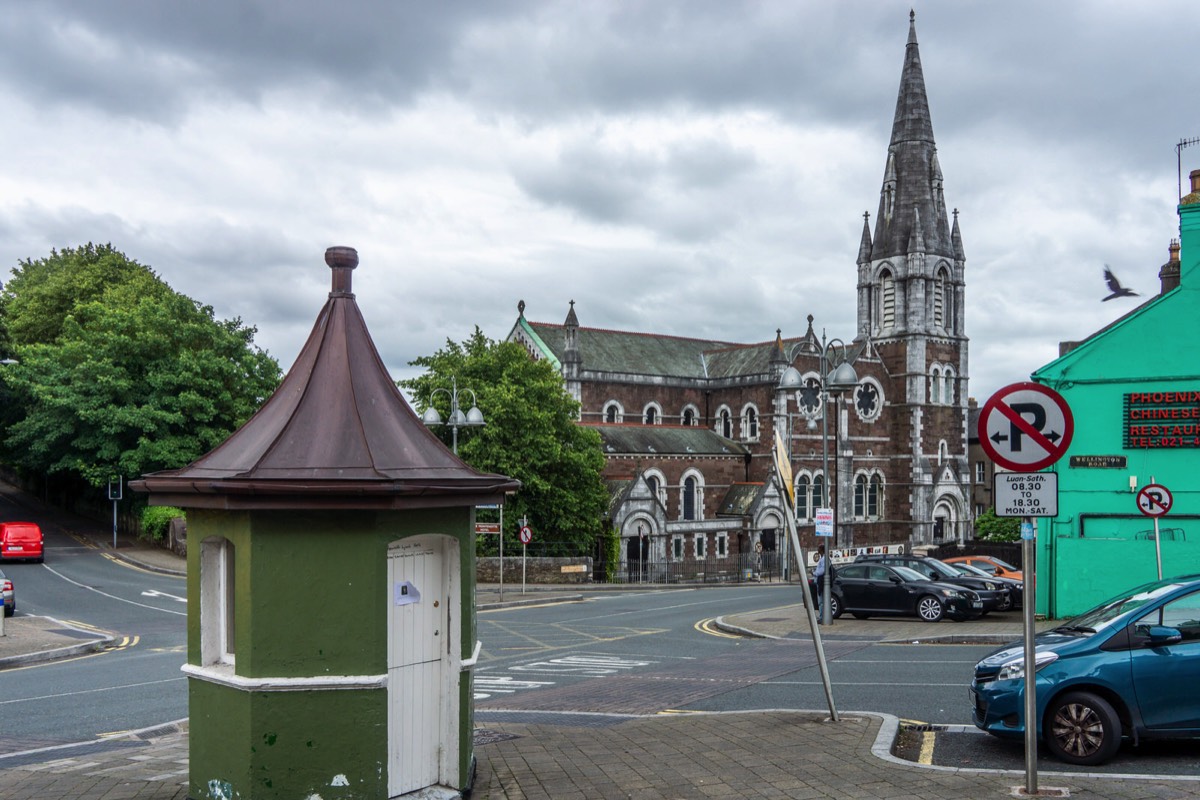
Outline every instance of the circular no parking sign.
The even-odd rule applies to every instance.
[[[991,459],[1002,468],[1019,472],[1039,470],[1059,460],[1069,447],[1073,434],[1073,415],[1064,398],[1049,387],[1030,382],[1021,382],[1004,387],[991,396],[980,412],[978,427],[980,444]]]

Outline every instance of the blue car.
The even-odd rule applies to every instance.
[[[1200,596],[1200,575],[1189,575],[1142,585],[1061,625],[1035,636],[1038,736],[1055,758],[1076,765],[1098,765],[1113,757],[1126,737],[1135,744],[1146,738],[1200,738]],[[974,724],[985,731],[1002,738],[1024,739],[1024,648],[1020,641],[989,654],[976,665],[971,690]]]

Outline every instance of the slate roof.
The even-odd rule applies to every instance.
[[[716,379],[768,373],[772,356],[778,343],[774,340],[750,344],[738,344],[724,341],[696,339],[641,332],[629,332],[581,327],[577,330],[579,352],[587,371],[666,376],[693,379]],[[527,321],[522,317],[518,322],[526,331],[533,333],[553,359],[562,362],[565,355],[565,325]],[[802,340],[796,338],[782,340],[786,348]]]
[[[353,248],[337,247],[326,250],[326,262],[333,271],[333,287],[301,352],[277,390],[247,423],[212,451],[182,469],[156,472],[130,484],[135,490],[150,492],[150,504],[234,509],[335,508],[400,508],[467,505],[497,502],[520,483],[504,476],[479,473],[460,460],[433,435],[409,406],[388,373],[374,345],[351,290],[351,273],[359,261]]]
[[[760,482],[752,483],[736,483],[732,484],[718,507],[718,516],[745,516],[749,514],[753,506],[763,491],[764,484]]]
[[[602,449],[608,454],[643,454],[659,456],[669,455],[725,456],[746,457],[752,452],[744,445],[723,437],[705,427],[628,424],[610,425],[587,425],[598,431],[602,440]]]

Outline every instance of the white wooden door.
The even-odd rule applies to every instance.
[[[393,546],[389,551],[388,719],[389,795],[393,797],[439,783],[443,751],[441,744],[445,729],[442,715],[446,707],[445,665],[448,641],[445,560],[440,541],[435,537],[416,537]]]

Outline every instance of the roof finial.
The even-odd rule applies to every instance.
[[[351,274],[358,264],[358,254],[354,247],[343,246],[328,247],[325,253],[325,261],[332,271],[332,284],[331,295],[346,295],[353,296],[351,287],[352,283]]]
[[[525,303],[523,299],[518,301],[518,309],[519,317],[523,319],[525,307]]]

